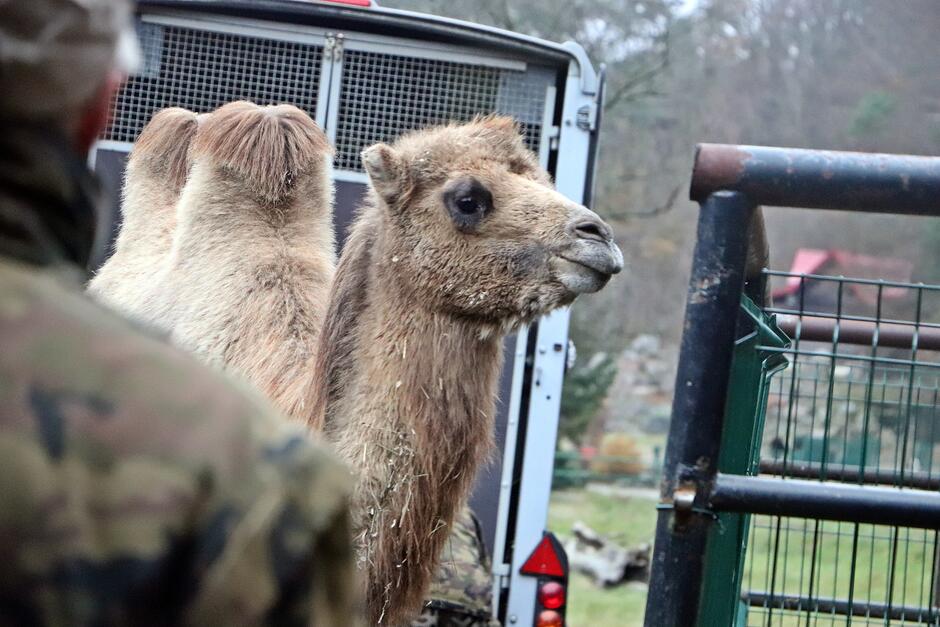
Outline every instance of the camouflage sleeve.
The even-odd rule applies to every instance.
[[[263,401],[160,342],[148,338],[46,275],[0,261],[0,560],[0,625],[351,625],[359,607],[348,532],[347,503],[351,481],[348,472],[300,429],[273,413]]]
[[[465,505],[460,511],[452,526],[423,611],[420,617],[412,623],[412,627],[497,627],[501,624],[492,616],[492,578],[490,562],[487,555],[479,523],[469,508]]]
[[[208,508],[199,537],[199,553],[206,555],[204,573],[187,618],[192,625],[220,624],[233,625],[246,624],[246,617],[259,617],[258,623],[282,625],[355,625],[357,591],[349,533],[347,502],[349,491],[349,474],[323,454],[311,455],[311,445],[303,433],[266,447],[257,497],[252,503],[246,503],[234,518],[230,504],[244,499],[236,495],[220,495],[218,504]]]

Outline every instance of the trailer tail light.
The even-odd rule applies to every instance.
[[[567,558],[563,549],[552,533],[546,532],[534,551],[522,566],[519,572],[529,575],[538,576],[567,577]],[[562,563],[562,556],[564,556],[564,567]]]
[[[556,581],[548,581],[539,586],[538,599],[542,606],[550,610],[554,610],[562,607],[565,603],[566,590],[564,586]]]
[[[541,540],[519,570],[521,574],[537,577],[534,627],[564,627],[565,621],[564,617],[567,600],[568,566],[567,555],[556,537],[550,532],[545,532]]]
[[[536,627],[563,627],[564,623],[563,618],[557,611],[551,610],[546,610],[539,614],[535,623]]]

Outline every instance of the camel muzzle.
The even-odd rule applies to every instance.
[[[558,260],[554,264],[557,275],[560,281],[575,294],[596,292],[605,286],[611,276],[622,271],[624,262],[622,252],[614,241],[612,229],[594,212],[580,206],[573,209],[573,214],[565,230],[568,240],[562,250],[557,253]]]
[[[623,254],[615,243],[611,227],[592,211],[580,206],[575,209],[574,214],[566,228],[566,233],[574,240],[569,251],[562,255],[569,260],[585,266],[602,274],[611,275],[619,273],[623,268]]]

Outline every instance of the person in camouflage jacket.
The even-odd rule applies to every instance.
[[[479,522],[466,505],[460,511],[452,527],[428,596],[430,600],[426,604],[419,619],[412,622],[412,627],[499,627],[500,623],[492,615],[492,590],[493,582],[489,560],[482,537],[482,530]]]
[[[261,399],[83,296],[82,283],[95,230],[95,187],[82,155],[97,133],[111,92],[107,66],[130,8],[117,0],[12,0],[0,5],[0,561],[0,625],[356,625],[360,609],[348,528],[349,473],[299,427],[290,425]]]

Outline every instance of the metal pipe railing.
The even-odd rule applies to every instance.
[[[701,202],[718,189],[742,192],[757,206],[795,207],[919,215],[940,215],[940,158],[869,153],[825,151],[767,147],[714,144],[700,144],[697,148],[690,195],[692,199]]]
[[[646,627],[685,627],[698,624],[704,562],[709,532],[719,512],[753,513],[940,529],[940,494],[933,492],[761,477],[726,475],[717,473],[739,301],[745,277],[749,279],[748,294],[760,297],[762,291],[754,273],[755,261],[767,257],[766,238],[751,224],[758,206],[798,207],[916,215],[940,215],[940,158],[705,144],[698,147],[690,194],[701,206],[666,453],[645,623]],[[877,344],[911,346],[906,336],[891,328],[881,327]],[[874,331],[862,327],[848,329],[857,341],[873,342]],[[813,323],[800,330],[824,338],[829,329]],[[921,331],[917,339],[933,345],[933,336]]]
[[[932,327],[919,327],[912,325],[852,320],[839,320],[817,316],[777,315],[777,325],[791,338],[807,341],[830,343],[837,339],[839,344],[848,344],[868,346],[890,347],[911,350],[914,346],[919,350],[940,350],[940,329]]]
[[[854,616],[878,619],[887,618],[894,621],[910,621],[925,624],[929,624],[940,616],[940,610],[936,609],[853,600],[818,597],[810,597],[788,594],[777,594],[749,591],[742,596],[751,608],[771,608],[796,612],[804,612],[811,611],[826,615]]]
[[[670,432],[664,459],[661,495],[645,620],[647,627],[690,626],[697,615],[708,533],[713,518],[706,512],[708,491],[716,471],[735,337],[735,331],[744,279],[750,224],[755,208],[741,193],[715,192],[702,204],[699,219],[675,389]]]
[[[940,529],[940,493],[922,490],[889,488],[877,486],[862,486],[830,481],[816,481],[733,475],[718,473],[708,498],[709,508],[719,512],[733,512],[851,522],[929,529]]]
[[[851,465],[836,465],[824,466],[818,462],[799,462],[775,460],[760,460],[759,465],[759,473],[783,477],[805,479],[825,479],[835,481],[873,485],[905,487],[931,491],[940,490],[940,475],[922,471],[912,471],[901,474],[894,470],[871,468],[863,468]]]

